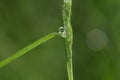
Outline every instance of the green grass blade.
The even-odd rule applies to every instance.
[[[11,62],[15,60],[28,52],[41,44],[56,36],[58,34],[56,33],[52,33],[50,34],[49,34],[45,36],[42,38],[41,38],[38,40],[29,45],[18,52],[4,60],[0,62],[0,68],[1,68]]]
[[[73,77],[73,73],[72,60],[72,51],[73,37],[73,33],[71,23],[71,12],[72,4],[72,0],[64,0],[63,5],[63,20],[64,26],[66,30],[66,39],[65,37],[66,45],[66,50],[67,54],[66,52],[67,56],[67,65],[68,79],[70,80],[74,80]]]

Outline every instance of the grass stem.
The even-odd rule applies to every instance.
[[[73,77],[73,73],[72,60],[72,49],[73,39],[73,35],[71,23],[71,12],[72,4],[72,0],[64,0],[63,5],[63,20],[64,26],[66,30],[66,38],[65,39],[66,43],[66,47],[67,61],[67,65],[68,79],[70,80],[74,80]]]

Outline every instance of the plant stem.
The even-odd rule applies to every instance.
[[[29,45],[21,50],[15,54],[0,62],[0,68],[1,68],[11,62],[15,60],[28,52],[41,44],[56,36],[57,35],[59,34],[56,33],[52,33],[45,36],[46,37],[41,38],[38,40]]]
[[[63,20],[64,26],[66,29],[66,35],[65,42],[66,40],[66,45],[67,59],[67,65],[68,79],[70,80],[74,80],[73,77],[73,73],[72,60],[72,49],[73,39],[73,35],[71,23],[71,12],[72,4],[72,0],[64,0],[63,5]]]

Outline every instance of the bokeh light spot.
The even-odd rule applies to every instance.
[[[99,29],[94,29],[90,31],[89,31],[87,35],[87,44],[89,48],[95,51],[99,51],[104,49],[106,46],[108,42],[108,40],[107,36],[105,32]]]

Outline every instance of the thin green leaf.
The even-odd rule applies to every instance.
[[[41,44],[56,36],[58,34],[56,33],[52,33],[50,34],[49,34],[45,36],[42,38],[41,38],[38,40],[29,45],[21,50],[15,54],[0,62],[0,68],[1,68],[11,62],[15,60],[28,52]]]

